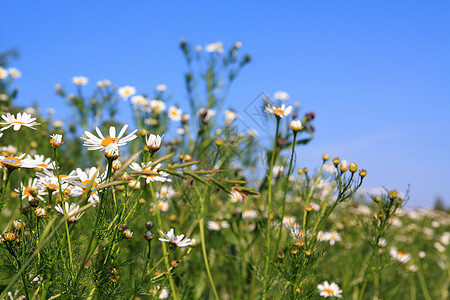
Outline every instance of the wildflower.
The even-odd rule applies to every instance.
[[[17,68],[9,68],[8,71],[11,77],[17,79],[15,78],[20,78],[22,74],[21,73]]]
[[[77,167],[76,172],[78,178],[75,180],[71,179],[67,179],[67,181],[76,186],[80,187],[84,192],[87,188],[87,187],[91,185],[91,193],[89,197],[88,202],[92,203],[99,202],[99,197],[97,187],[104,179],[106,175],[106,172],[100,175],[96,167],[92,167],[86,172]],[[92,180],[92,185],[90,184]]]
[[[113,143],[117,143],[117,146],[124,146],[128,142],[133,140],[138,136],[135,134],[137,131],[137,129],[132,132],[126,136],[122,138],[128,126],[129,125],[125,124],[116,138],[116,129],[112,125],[109,129],[109,137],[105,138],[102,133],[98,127],[96,127],[96,131],[99,137],[97,137],[88,131],[84,131],[84,136],[80,138],[85,141],[83,145],[88,147],[87,150],[104,150],[109,144]]]
[[[80,86],[82,85],[86,85],[88,82],[88,78],[83,76],[75,76],[72,78],[72,82],[76,85]]]
[[[303,237],[303,231],[299,225],[294,222],[294,223],[289,224],[285,224],[285,226],[290,232],[293,238],[298,239],[304,238]]]
[[[6,157],[1,160],[0,159],[0,164],[12,171],[13,170],[20,168],[34,168],[36,167],[36,163],[32,160],[25,158],[24,160],[25,154],[22,154],[18,156],[10,156]]]
[[[150,134],[150,136],[146,137],[146,145],[149,150],[149,152],[157,152],[161,147],[162,137],[163,139],[164,135],[160,136],[158,135]]]
[[[203,122],[204,123],[208,123],[208,122],[216,113],[214,110],[206,108],[201,108],[197,111],[197,115]]]
[[[157,206],[159,211],[162,212],[167,212],[169,209],[169,205],[168,201],[165,201],[161,200],[159,201],[158,202],[158,206]],[[153,204],[152,202],[152,207],[155,208],[154,202]]]
[[[243,200],[243,196],[239,191],[233,190],[232,190],[230,194],[230,201],[231,203],[242,202]]]
[[[158,299],[166,299],[168,298],[170,294],[170,290],[168,288],[164,287],[162,289],[158,286],[159,291],[160,289]]]
[[[164,238],[159,238],[160,241],[168,242],[171,246],[176,247],[184,247],[189,246],[193,243],[190,238],[186,237],[182,234],[177,236],[175,236],[173,227],[166,233],[168,234],[166,234],[161,231],[160,231]]]
[[[342,239],[338,232],[334,231],[332,232],[325,233],[325,240],[328,241],[332,247],[334,245],[336,241],[338,242],[342,241]]]
[[[166,109],[166,105],[163,101],[155,99],[150,102],[150,106],[153,112],[157,113],[155,114],[160,114],[162,112]]]
[[[58,177],[53,174],[53,172],[52,172],[47,169],[42,169],[43,173],[39,172],[36,173],[36,176],[39,177],[39,183],[42,187],[40,188],[44,188],[52,192],[57,190],[59,186]],[[59,176],[59,181],[63,184],[68,183],[65,181],[68,181],[73,180],[77,178],[76,171],[72,171],[69,175],[61,174]]]
[[[55,210],[61,214],[63,215],[67,215],[69,217],[68,221],[73,223],[79,220],[84,213],[85,212],[79,213],[79,214],[75,216],[79,209],[79,205],[75,203],[71,203],[70,206],[68,202],[64,202],[64,211],[63,209],[59,204],[55,206]]]
[[[222,42],[214,42],[216,43],[212,43],[205,46],[205,51],[208,52],[216,52],[220,54],[223,53],[223,46]]]
[[[319,284],[317,287],[319,291],[319,295],[326,298],[329,297],[335,297],[342,298],[342,294],[341,296],[342,291],[337,284],[333,282],[330,285],[327,280],[323,284]]]
[[[303,128],[301,121],[297,120],[293,120],[293,122],[292,120],[289,127],[292,131],[296,132],[301,131]]]
[[[50,143],[52,146],[52,147],[56,149],[56,148],[60,147],[63,143],[62,139],[62,135],[58,134],[52,134],[51,136]]]
[[[116,142],[112,142],[114,143],[110,143],[104,150],[104,155],[107,159],[111,160],[115,160],[120,156],[118,146]]]
[[[292,216],[284,216],[282,221],[283,225],[287,227],[288,226],[292,226],[296,224],[296,217]]]
[[[133,237],[133,233],[130,229],[126,229],[123,231],[123,235],[128,239],[134,238]]]
[[[151,231],[147,231],[144,236],[145,239],[149,241],[153,240],[155,236],[156,235],[151,232]]]
[[[343,174],[345,172],[349,169],[349,165],[347,161],[346,160],[342,160],[340,166],[340,170]]]
[[[41,207],[37,207],[34,212],[37,217],[39,218],[43,218],[47,216],[47,211],[43,208]]]
[[[234,120],[239,118],[239,114],[238,116],[235,111],[231,110],[227,110],[226,112],[225,110],[225,121],[226,125],[230,125]]]
[[[227,221],[208,221],[207,224],[207,228],[211,231],[219,231],[223,228],[229,228],[230,226]]]
[[[151,163],[150,161],[147,165],[143,164],[140,164],[133,162],[130,166],[133,170],[142,173],[144,178],[146,178],[146,182],[147,184],[153,181],[168,182],[169,182],[173,181],[169,178],[166,177],[170,174],[165,172],[159,171],[161,164],[157,164],[152,170]]]
[[[292,110],[292,106],[285,107],[285,104],[281,104],[283,105],[280,107],[276,105],[267,105],[265,109],[265,111],[274,115],[278,118],[280,119],[290,114]]]
[[[397,260],[402,263],[405,263],[409,261],[411,257],[412,256],[408,253],[400,252],[395,248],[391,248],[390,253],[391,257]]]
[[[180,109],[175,106],[171,106],[169,109],[168,116],[171,120],[176,121],[180,121],[182,118],[182,110]]]
[[[180,135],[184,135],[185,133],[185,129],[183,128],[177,128],[176,131],[176,133]]]
[[[26,113],[27,112],[21,113],[19,112],[16,117],[9,113],[8,112],[6,116],[4,115],[0,116],[6,121],[4,122],[0,122],[1,125],[7,125],[1,129],[1,131],[5,130],[13,126],[14,131],[16,131],[20,130],[22,126],[23,126],[36,130],[33,126],[40,125],[40,123],[35,122],[36,118],[32,118],[30,114]]]
[[[161,198],[170,199],[176,195],[176,191],[174,190],[172,186],[168,185],[162,185],[161,189],[160,191],[155,193],[156,198]]]
[[[135,87],[129,86],[125,86],[118,89],[118,91],[119,95],[125,99],[123,100],[128,100],[128,98],[136,93],[136,91]]]
[[[256,210],[246,209],[242,212],[242,218],[245,219],[255,219],[257,217],[257,213]]]
[[[36,154],[34,157],[27,155],[27,159],[34,162],[38,168],[54,169],[55,168],[55,164],[56,163],[52,162],[51,158],[45,158],[45,156]]]
[[[274,98],[278,100],[285,101],[289,99],[289,94],[287,92],[283,91],[278,91],[274,93]]]
[[[140,105],[147,105],[149,104],[149,100],[143,96],[141,95],[138,95],[131,97],[131,101],[133,104]]]
[[[157,92],[165,92],[167,90],[167,86],[163,84],[160,84],[156,86],[155,89]]]
[[[20,184],[20,191],[19,189],[15,189],[15,190],[18,194],[21,190],[22,198],[22,199],[26,199],[29,201],[31,201],[35,199],[44,200],[42,196],[43,194],[44,196],[45,192],[39,189],[39,179],[37,178],[29,178],[27,187],[21,183]]]
[[[1,67],[0,68],[0,79],[4,79],[8,77],[8,72],[5,68]]]

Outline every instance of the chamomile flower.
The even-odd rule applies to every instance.
[[[276,92],[275,92],[273,96],[274,96],[274,98],[278,100],[285,101],[289,99],[289,94],[287,92],[283,91],[278,91]]]
[[[186,237],[182,234],[177,236],[175,236],[173,227],[166,233],[168,234],[166,234],[161,231],[160,231],[164,238],[159,238],[160,241],[168,242],[171,246],[176,247],[185,247],[189,246],[193,244],[192,240],[190,238]]]
[[[8,70],[11,77],[15,79],[19,78],[23,75],[22,74],[17,68],[9,68]]]
[[[342,239],[338,232],[334,231],[333,232],[329,232],[325,233],[325,240],[328,241],[332,247],[334,245],[336,241],[338,242],[342,241]]]
[[[54,134],[50,135],[51,139],[50,140],[50,144],[51,144],[53,148],[57,148],[61,146],[63,143],[63,136],[60,134]]]
[[[31,201],[37,198],[38,199],[43,201],[44,200],[42,196],[45,195],[45,191],[39,189],[40,185],[39,184],[39,179],[37,178],[29,178],[27,186],[21,183],[20,184],[20,189],[15,189],[16,192],[19,193],[21,192],[22,196],[22,199],[26,199],[29,201]]]
[[[299,224],[294,223],[292,224],[285,224],[285,227],[289,230],[292,237],[296,239],[300,239],[302,238],[304,233]]]
[[[72,82],[76,85],[80,86],[85,85],[88,83],[88,78],[83,76],[75,76],[72,78]]]
[[[230,110],[225,111],[225,121],[226,125],[230,125],[234,120],[239,118],[239,115],[234,111],[230,109]]]
[[[131,97],[131,102],[136,105],[142,105],[144,106],[149,104],[149,100],[143,96],[141,95],[138,95]]]
[[[150,134],[147,138],[147,135],[145,139],[146,141],[146,145],[150,152],[157,152],[161,147],[162,139],[164,136],[163,134],[162,136],[158,135]]]
[[[162,185],[160,191],[155,193],[156,198],[169,199],[170,199],[176,195],[176,192],[172,186],[168,185]]]
[[[154,113],[159,114],[165,110],[166,109],[166,105],[163,101],[155,99],[151,101],[150,104],[151,109]]]
[[[233,203],[242,202],[244,197],[243,196],[240,192],[236,190],[232,190],[230,194],[230,202]]]
[[[169,109],[168,113],[168,117],[172,120],[175,121],[181,121],[182,117],[182,110],[175,106],[171,106]]]
[[[36,172],[36,175],[39,179],[39,184],[41,189],[45,189],[48,191],[52,192],[56,192],[59,188],[59,183],[60,181],[62,185],[65,184],[67,185],[67,181],[74,180],[78,178],[76,171],[72,171],[69,175],[61,174],[59,174],[59,180],[58,182],[58,177],[51,171],[47,169],[42,169],[42,172]],[[64,186],[61,187],[64,188]]]
[[[229,228],[230,226],[228,222],[226,221],[208,221],[207,224],[207,228],[211,231],[219,231],[224,228]]]
[[[216,43],[212,43],[205,46],[205,51],[208,52],[217,52],[219,54],[223,53],[223,46],[222,42],[214,42]]]
[[[170,175],[169,174],[165,172],[159,171],[161,164],[158,164],[152,168],[151,163],[152,162],[150,162],[146,164],[140,164],[133,162],[129,167],[135,171],[142,173],[142,178],[143,176],[146,180],[147,184],[153,181],[166,182],[171,182],[172,180],[166,176]]]
[[[256,210],[246,209],[242,212],[242,218],[245,219],[253,219],[257,218],[257,212]]]
[[[8,113],[5,115],[0,116],[6,121],[4,122],[0,122],[1,125],[6,125],[0,130],[2,131],[7,129],[13,126],[13,130],[16,131],[20,130],[22,126],[23,126],[36,130],[33,126],[40,125],[40,123],[35,122],[36,118],[32,118],[31,114],[25,113],[27,112],[21,113],[19,112],[16,117]]]
[[[106,172],[99,174],[99,170],[95,167],[92,167],[86,172],[77,167],[76,172],[78,177],[77,180],[73,180],[67,179],[67,181],[76,186],[80,187],[84,192],[91,183],[92,182],[90,195],[88,199],[89,203],[99,202],[99,198],[97,186],[104,180],[106,176]]]
[[[4,79],[8,77],[8,71],[4,68],[0,66],[0,79]]]
[[[133,96],[136,92],[136,91],[135,87],[129,86],[125,86],[118,89],[118,93],[124,100],[128,100],[129,97]]]
[[[167,201],[162,200],[158,201],[158,210],[161,212],[167,212],[169,209],[169,202]],[[155,208],[155,206],[153,202],[151,205],[154,210]]]
[[[411,256],[409,253],[406,253],[398,251],[397,250],[396,248],[391,248],[390,253],[391,257],[398,261],[402,263],[406,263],[407,262],[410,260]]]
[[[34,156],[28,155],[27,154],[27,159],[33,160],[36,164],[36,167],[40,168],[53,169],[55,168],[55,163],[50,159],[52,158],[46,158],[44,157],[46,156],[42,155],[35,154]]]
[[[167,90],[167,86],[163,84],[160,84],[156,86],[155,89],[157,92],[165,92]]]
[[[36,164],[34,160],[32,160],[24,158],[25,154],[24,153],[18,156],[10,156],[0,159],[0,165],[4,166],[10,170],[14,170],[20,168],[35,168]]]
[[[79,209],[80,208],[78,204],[74,203],[69,204],[68,202],[64,202],[64,209],[62,208],[60,204],[59,204],[55,206],[55,210],[59,212],[59,213],[63,215],[65,214],[69,217],[68,221],[73,223],[74,222],[78,221],[84,213],[85,212],[82,212],[78,214],[77,213]]]
[[[125,124],[117,136],[116,135],[116,129],[112,125],[109,129],[109,137],[104,138],[104,136],[98,127],[96,127],[96,132],[98,135],[98,137],[88,131],[84,131],[84,136],[80,138],[85,141],[83,145],[86,146],[88,150],[105,150],[108,145],[112,143],[116,143],[118,147],[119,146],[124,146],[128,142],[133,140],[138,136],[135,134],[137,131],[137,129],[133,131],[128,135],[123,137],[124,134],[129,125]]]
[[[280,119],[290,114],[292,110],[292,106],[285,107],[285,104],[281,104],[283,105],[280,107],[277,105],[267,105],[265,109],[265,111],[276,116],[276,117]]]
[[[323,284],[319,284],[317,287],[319,291],[319,295],[326,298],[329,297],[333,297],[342,298],[342,294],[341,296],[342,291],[337,284],[333,282],[330,285],[326,280]]]

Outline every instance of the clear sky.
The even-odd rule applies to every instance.
[[[139,92],[150,92],[156,84],[164,83],[179,104],[186,102],[183,77],[185,65],[177,44],[182,36],[196,46],[221,41],[227,46],[237,41],[243,42],[242,52],[252,54],[253,60],[241,73],[230,94],[227,106],[242,113],[243,107],[262,91],[271,95],[278,90],[288,91],[292,101],[299,101],[304,111],[316,111],[316,139],[306,147],[298,149],[298,163],[311,168],[320,165],[322,152],[356,162],[368,170],[365,189],[384,186],[404,191],[411,184],[411,206],[425,206],[433,203],[436,196],[441,196],[450,205],[449,155],[450,145],[450,101],[450,2],[446,1],[167,1],[6,1],[1,3],[0,32],[0,51],[16,46],[22,56],[11,64],[22,71],[23,77],[17,82],[21,89],[17,104],[26,106],[36,102],[44,108],[53,107],[60,116],[68,116],[67,106],[54,93],[54,84],[60,83],[67,88],[71,87],[70,79],[75,75],[88,76],[92,89],[96,81],[107,78],[117,85],[134,85]]]

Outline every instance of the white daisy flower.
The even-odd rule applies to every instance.
[[[170,207],[169,206],[169,202],[167,201],[162,200],[158,201],[158,210],[161,212],[166,212],[168,211]],[[155,206],[153,202],[151,205],[154,210],[155,208]]]
[[[231,110],[226,110],[224,114],[225,114],[225,119],[226,125],[230,125],[233,121],[239,118],[239,116],[235,111]]]
[[[182,110],[175,106],[171,106],[169,109],[168,113],[168,117],[172,120],[175,121],[180,121],[182,118]]]
[[[230,226],[228,222],[226,221],[208,221],[207,224],[207,228],[211,231],[219,231],[224,228],[229,228]]]
[[[16,68],[9,68],[8,71],[11,77],[17,79],[15,78],[20,78],[22,75],[22,73]]]
[[[131,86],[125,86],[118,89],[118,93],[124,100],[128,100],[129,97],[133,96],[136,92],[136,91],[135,87]]]
[[[163,134],[162,136],[158,135],[151,134],[147,137],[146,135],[146,145],[149,149],[151,152],[155,152],[159,150],[161,147],[162,139],[164,136]]]
[[[36,164],[36,167],[40,168],[53,169],[55,168],[55,162],[53,162],[51,158],[46,158],[44,157],[46,156],[42,155],[35,154],[34,157],[30,155],[27,155],[27,159],[33,160]]]
[[[163,101],[155,99],[150,102],[150,106],[153,112],[157,113],[155,114],[160,114],[162,112],[166,109],[166,105]]]
[[[88,82],[88,78],[83,76],[75,76],[72,78],[72,82],[76,85],[80,86],[82,85],[86,85]]]
[[[4,79],[8,77],[8,72],[5,68],[1,67],[0,68],[0,79]]]
[[[302,230],[300,225],[296,223],[293,223],[289,224],[285,224],[285,227],[289,230],[292,237],[296,239],[301,239],[303,236],[303,230]]]
[[[329,232],[325,233],[325,240],[328,241],[332,247],[334,245],[336,241],[338,242],[342,241],[342,239],[338,232],[334,231],[333,232]]]
[[[333,297],[342,298],[342,294],[341,296],[342,291],[337,284],[333,282],[330,285],[326,280],[323,284],[319,284],[317,287],[319,291],[319,295],[326,298],[329,297]]]
[[[92,167],[86,172],[77,167],[76,172],[78,177],[77,180],[66,179],[67,181],[76,186],[80,187],[84,192],[91,182],[93,178],[94,179],[91,186],[90,195],[87,202],[94,203],[99,203],[99,197],[97,187],[104,180],[106,176],[106,172],[99,174],[97,167]]]
[[[68,202],[64,202],[64,211],[60,204],[59,204],[55,206],[55,210],[59,212],[59,213],[63,215],[65,214],[69,217],[68,221],[73,223],[74,222],[78,221],[84,213],[85,212],[82,212],[77,215],[74,215],[78,212],[79,208],[79,205],[75,203],[71,203],[70,205],[70,207]]]
[[[265,111],[274,115],[278,118],[282,118],[289,115],[292,111],[292,106],[285,107],[285,104],[281,104],[283,105],[280,107],[276,105],[267,105],[265,109]]]
[[[160,84],[156,86],[155,89],[157,92],[165,92],[167,90],[167,86],[163,84]]]
[[[131,98],[131,102],[136,105],[147,105],[149,104],[149,100],[148,99],[141,95],[137,95],[132,97]]]
[[[158,171],[162,164],[158,164],[152,168],[151,163],[151,162],[147,163],[146,165],[144,164],[140,164],[133,162],[129,167],[135,171],[143,173],[142,175],[146,180],[147,184],[153,181],[166,182],[170,182],[173,181],[169,178],[166,178],[170,175],[166,172]]]
[[[96,127],[96,131],[99,137],[97,137],[90,132],[85,130],[84,136],[80,138],[85,141],[83,145],[88,147],[87,150],[104,150],[110,143],[115,143],[119,146],[124,146],[128,142],[133,140],[138,136],[135,134],[137,131],[137,129],[132,132],[126,136],[122,138],[128,126],[126,123],[116,137],[116,129],[112,125],[109,129],[109,137],[105,138],[102,133],[98,127]]]
[[[208,52],[216,52],[220,54],[223,53],[223,46],[222,42],[214,42],[216,43],[212,43],[205,46],[205,51]]]
[[[245,219],[253,219],[257,218],[257,212],[256,210],[246,209],[242,212],[242,218]]]
[[[0,156],[0,165],[1,165],[11,170],[14,170],[18,168],[35,168],[36,164],[34,160],[32,160],[25,158],[25,153],[24,153],[17,156],[10,156],[6,157]]]
[[[239,191],[233,190],[232,190],[230,194],[230,202],[233,203],[241,202],[243,201],[243,197],[241,193]]]
[[[21,183],[20,184],[20,189],[15,189],[16,192],[19,193],[21,192],[22,196],[22,199],[28,199],[26,200],[31,201],[36,198],[40,200],[45,202],[42,196],[45,195],[45,192],[38,188],[40,187],[39,180],[38,178],[29,178],[28,183],[26,186]]]
[[[283,91],[278,91],[274,93],[274,98],[278,100],[285,101],[289,99],[289,94],[287,92]]]
[[[162,185],[160,191],[155,193],[156,198],[170,199],[174,197],[176,194],[176,192],[172,186],[168,185]]]
[[[13,130],[16,131],[20,130],[22,126],[24,126],[32,129],[34,130],[36,129],[32,126],[40,125],[40,123],[35,122],[36,118],[31,117],[31,115],[27,113],[26,112],[22,113],[19,112],[16,117],[8,113],[5,115],[0,116],[6,121],[4,122],[0,122],[1,125],[7,125],[1,129],[1,131],[5,130],[13,126]]]
[[[159,238],[160,241],[168,242],[171,246],[176,247],[185,247],[189,246],[193,244],[193,242],[190,238],[186,237],[182,234],[177,236],[175,236],[173,227],[166,233],[168,234],[166,234],[161,231],[160,231],[164,238]]]
[[[409,261],[411,257],[412,256],[408,253],[400,252],[395,248],[391,248],[390,253],[391,257],[397,260],[402,263],[405,263]]]

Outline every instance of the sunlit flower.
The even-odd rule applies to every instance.
[[[329,232],[325,233],[325,240],[328,241],[332,247],[334,245],[336,241],[338,242],[342,241],[342,239],[338,232],[334,231],[333,232]]]
[[[34,160],[32,160],[25,158],[25,154],[22,154],[18,156],[9,156],[4,158],[0,160],[0,164],[5,167],[11,170],[14,170],[20,168],[35,168],[36,164]]]
[[[172,186],[168,185],[162,185],[160,191],[155,193],[156,198],[169,199],[170,199],[176,195],[176,191],[174,190]]]
[[[4,79],[8,77],[8,71],[4,68],[0,66],[0,79]]]
[[[226,125],[230,125],[234,120],[239,118],[239,114],[238,116],[235,111],[231,110],[226,110],[224,114],[225,114],[225,119]]]
[[[208,52],[216,52],[220,54],[223,53],[223,46],[222,42],[214,42],[216,43],[212,43],[205,46],[205,51]]]
[[[53,148],[57,148],[61,146],[63,143],[63,136],[60,134],[54,134],[50,135],[51,139],[50,140],[50,144],[51,144]]]
[[[224,228],[229,228],[230,226],[228,222],[226,221],[208,221],[207,224],[207,228],[211,231],[219,231]]]
[[[409,261],[411,257],[412,256],[408,253],[400,252],[395,248],[391,248],[390,253],[391,257],[397,260],[402,263],[405,263]]]
[[[285,224],[285,227],[289,230],[292,237],[296,239],[300,239],[302,238],[304,233],[299,224],[294,223],[292,224]]]
[[[74,203],[69,204],[68,202],[64,202],[64,211],[60,204],[59,204],[55,206],[55,210],[59,212],[59,213],[63,215],[65,214],[69,217],[68,221],[73,223],[74,222],[78,221],[84,213],[85,212],[82,212],[78,214],[77,213],[79,209],[80,208],[78,204]]]
[[[87,150],[104,150],[110,143],[115,143],[119,146],[124,146],[128,142],[133,140],[138,136],[135,134],[137,131],[137,129],[132,132],[126,136],[122,138],[128,126],[129,125],[125,124],[119,133],[116,138],[116,129],[112,125],[109,129],[109,137],[105,138],[102,133],[98,127],[96,127],[96,131],[99,137],[97,137],[88,131],[84,131],[84,137],[80,137],[85,141],[83,145],[88,147]]]
[[[147,105],[149,104],[149,100],[143,96],[141,95],[138,95],[131,97],[131,101],[133,104],[140,105]]]
[[[61,174],[59,176],[60,180],[58,181],[58,177],[54,175],[55,174],[51,171],[47,169],[42,169],[43,173],[39,172],[36,172],[36,175],[39,179],[40,187],[41,189],[45,189],[51,192],[56,192],[59,188],[59,182],[63,185],[63,184],[67,185],[67,181],[73,180],[77,178],[78,178],[76,171],[72,171],[69,175]],[[64,187],[67,187],[66,186],[62,186],[64,192]]]
[[[33,160],[36,165],[36,167],[40,168],[44,168],[51,169],[55,168],[55,162],[52,162],[51,158],[46,158],[44,157],[46,156],[37,154],[32,157],[31,155],[27,155],[27,159],[32,160]]]
[[[242,218],[245,219],[253,219],[257,218],[257,212],[256,210],[246,209],[242,212]]]
[[[150,152],[154,152],[158,151],[161,147],[162,139],[164,136],[163,134],[162,136],[158,135],[151,134],[147,137],[146,135],[146,145],[148,148]]]
[[[169,202],[167,201],[162,200],[158,201],[158,210],[162,212],[167,212],[169,209]],[[154,208],[152,209],[155,209],[155,206],[153,202],[152,205],[150,205]]]
[[[323,284],[319,284],[317,287],[319,291],[319,295],[326,298],[329,297],[333,297],[342,298],[342,294],[341,296],[342,291],[337,284],[333,282],[330,285],[326,280]]]
[[[153,112],[157,113],[155,114],[160,114],[162,112],[166,109],[166,105],[163,101],[155,99],[150,102],[150,106]]]
[[[243,196],[240,192],[236,190],[232,190],[230,194],[230,202],[233,203],[242,202],[243,200]]]
[[[9,113],[8,112],[6,116],[4,115],[0,116],[6,121],[4,122],[0,122],[1,125],[7,125],[1,129],[1,131],[5,130],[13,126],[13,129],[16,131],[20,130],[22,126],[24,126],[32,129],[34,130],[36,129],[32,126],[40,125],[40,123],[35,122],[36,118],[31,117],[31,115],[27,113],[26,112],[22,113],[19,112],[16,117]]]
[[[280,107],[276,105],[267,105],[265,109],[265,111],[274,115],[278,118],[282,118],[289,115],[290,114],[292,110],[292,106],[285,107],[285,104],[281,104],[283,105]]]
[[[18,194],[20,191],[22,195],[22,199],[26,199],[29,201],[31,201],[35,199],[44,200],[42,196],[46,193],[39,189],[39,179],[37,178],[29,178],[28,183],[26,186],[21,183],[20,184],[20,189],[15,189],[15,190]]]
[[[165,172],[159,171],[161,164],[158,164],[152,168],[151,163],[150,161],[147,165],[141,164],[139,164],[134,162],[130,164],[130,168],[137,172],[140,172],[145,179],[147,184],[153,181],[165,182],[169,182],[173,181],[169,178],[166,177],[170,174]]]
[[[167,90],[167,86],[163,84],[160,84],[156,86],[155,89],[157,92],[165,92]]]
[[[83,76],[76,76],[72,78],[72,82],[76,85],[80,86],[82,85],[86,85],[88,82],[88,78]]]
[[[169,109],[168,114],[169,118],[174,121],[180,121],[182,117],[182,110],[178,108],[175,106],[171,106]]]
[[[287,92],[283,91],[278,91],[274,93],[274,97],[275,99],[285,101],[289,99],[289,94]]]
[[[126,100],[128,100],[129,97],[133,96],[136,92],[136,91],[135,87],[131,86],[125,86],[118,89],[118,94]]]
[[[289,127],[292,131],[296,132],[301,131],[303,128],[301,121],[297,120],[293,120],[293,122],[292,120]]]
[[[77,180],[67,179],[68,182],[83,189],[83,193],[91,183],[92,180],[91,190],[90,188],[91,193],[88,200],[89,203],[99,202],[99,198],[97,186],[105,179],[107,173],[100,174],[98,169],[96,167],[92,167],[86,172],[77,167],[76,172],[78,177]]]
[[[292,216],[284,216],[282,222],[284,226],[295,226],[296,224],[296,217]]]
[[[171,246],[178,247],[185,247],[189,246],[193,243],[190,238],[186,237],[182,234],[177,236],[175,236],[173,227],[166,233],[168,234],[166,234],[161,231],[160,231],[164,238],[159,238],[160,241],[168,242]]]
[[[177,128],[176,131],[176,133],[180,135],[184,135],[185,133],[185,129],[183,128]]]
[[[17,79],[15,78],[20,78],[22,75],[20,71],[16,68],[9,68],[8,70],[11,77]]]

